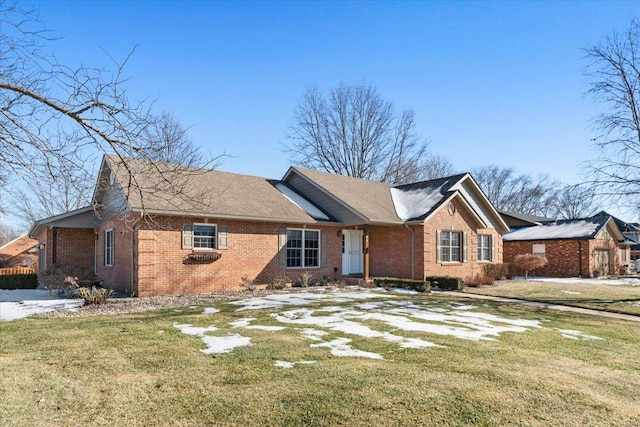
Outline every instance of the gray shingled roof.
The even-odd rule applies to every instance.
[[[513,229],[514,230],[503,235],[504,241],[521,241],[544,240],[575,239],[591,239],[595,237],[606,224],[610,221],[615,225],[611,216],[601,211],[600,213],[588,218],[555,221],[533,226],[525,226]]]
[[[297,167],[290,168],[312,181],[343,203],[362,215],[370,222],[377,223],[404,223],[397,215],[390,193],[391,185],[385,183],[323,172]]]
[[[125,192],[130,207],[135,211],[180,215],[197,215],[296,223],[315,223],[316,219],[285,197],[275,186],[279,181],[258,177],[219,171],[188,168],[166,163],[153,163],[141,160],[126,159],[126,166],[118,157],[111,155],[106,157],[109,166],[115,171],[118,182]]]

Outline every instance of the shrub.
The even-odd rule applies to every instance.
[[[105,304],[110,297],[111,297],[113,293],[112,289],[98,288],[95,285],[90,288],[82,287],[78,288],[77,292],[78,296],[84,300],[85,304]]]
[[[311,273],[307,272],[305,272],[301,274],[300,278],[300,282],[303,288],[304,287],[308,287],[312,278],[313,277]]]
[[[494,263],[483,265],[482,271],[482,275],[492,282],[495,281],[500,280],[504,277],[506,278],[510,278],[513,276],[512,272],[512,268],[511,264],[505,263]]]
[[[430,282],[431,286],[434,286],[444,290],[462,290],[464,282],[461,278],[458,278],[446,276],[429,276],[424,279],[429,282]]]
[[[56,292],[62,294],[66,297],[71,297],[76,293],[76,289],[82,285],[89,285],[95,283],[97,280],[96,276],[89,270],[68,265],[56,265],[47,269],[42,278],[46,288],[48,289],[50,293]]]
[[[249,291],[253,292],[256,288],[256,284],[254,279],[251,279],[247,276],[242,276],[241,279],[240,284],[241,288],[243,288]]]
[[[391,287],[414,290],[420,292],[430,292],[430,283],[427,281],[416,280],[395,278],[374,278],[373,281],[377,287]]]
[[[473,278],[469,279],[464,282],[464,286],[467,287],[478,287],[486,285],[492,285],[495,280],[491,277],[489,277],[484,274],[476,274]]]
[[[36,289],[38,286],[38,279],[36,274],[18,274],[14,275],[0,275],[0,289],[5,289],[9,290],[18,289]]]
[[[287,276],[283,275],[278,275],[273,279],[272,283],[268,284],[266,288],[266,289],[271,290],[280,290],[286,288],[289,283],[290,283],[290,279]]]
[[[531,254],[520,254],[515,256],[514,261],[514,266],[524,272],[525,276],[525,280],[528,279],[528,272],[544,266],[548,263],[548,260],[543,256]]]

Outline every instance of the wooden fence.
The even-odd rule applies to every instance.
[[[36,270],[34,268],[22,267],[12,267],[8,268],[0,268],[0,276],[3,275],[18,275],[33,274],[37,274]]]

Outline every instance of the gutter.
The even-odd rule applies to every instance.
[[[405,223],[405,227],[411,232],[411,279],[415,281],[415,231],[406,224]]]
[[[131,290],[130,294],[133,298],[134,295],[135,275],[135,259],[134,255],[135,251],[135,228],[138,224],[144,217],[144,213],[140,211],[140,217],[133,222],[131,226],[131,234],[132,232],[131,239]]]

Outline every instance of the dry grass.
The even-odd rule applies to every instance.
[[[527,280],[497,281],[493,286],[477,288],[467,288],[464,292],[510,298],[514,298],[580,307],[629,314],[640,315],[640,286],[630,286],[594,284],[578,284],[556,283]]]
[[[203,309],[168,310],[107,317],[52,319],[31,319],[0,324],[0,419],[4,426],[99,425],[164,425],[187,426],[214,425],[259,426],[263,425],[350,426],[423,425],[500,425],[631,426],[640,424],[640,395],[636,392],[640,379],[640,329],[621,321],[609,321],[515,306],[483,302],[482,311],[504,317],[545,320],[544,327],[523,333],[506,333],[494,341],[471,341],[431,335],[426,338],[445,348],[405,349],[384,341],[353,338],[356,348],[383,353],[386,360],[333,357],[326,349],[314,348],[291,329],[280,332],[245,330],[242,335],[251,335],[253,346],[239,348],[229,354],[213,356],[199,352],[203,345],[199,338],[182,334],[171,325],[175,322],[221,327],[243,316],[222,302],[215,305],[223,310],[214,316],[201,314]],[[556,329],[575,329],[604,339],[583,341],[563,339]],[[314,365],[296,365],[292,370],[273,367],[274,360],[302,360],[316,360]],[[269,310],[250,312],[262,324],[274,324]],[[433,299],[429,296],[413,296],[412,300]]]

